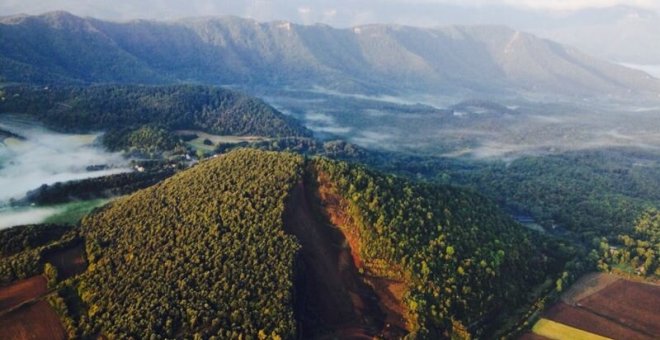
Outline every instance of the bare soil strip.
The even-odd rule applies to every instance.
[[[296,316],[300,323],[301,338],[331,339],[335,338],[370,339],[376,336],[387,338],[398,338],[406,332],[388,324],[390,311],[381,309],[382,304],[381,295],[374,290],[388,291],[391,287],[368,284],[366,279],[359,271],[349,244],[340,229],[323,216],[321,203],[313,190],[317,186],[306,183],[299,183],[292,193],[285,218],[285,227],[288,232],[296,236],[302,245],[296,288]],[[399,293],[390,291],[391,296]],[[394,304],[390,301],[385,304]]]

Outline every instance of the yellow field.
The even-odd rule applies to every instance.
[[[562,340],[603,340],[611,339],[562,324],[542,317],[534,326],[532,330],[535,334],[543,336],[551,339]]]

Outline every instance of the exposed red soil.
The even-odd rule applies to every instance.
[[[367,275],[363,277],[374,290],[378,298],[379,307],[386,315],[385,326],[392,335],[398,335],[405,334],[408,326],[404,316],[406,312],[402,302],[404,296],[408,289],[407,284],[402,280],[395,280],[390,278],[382,277],[370,272],[369,266],[361,257],[360,253],[362,246],[361,238],[359,234],[356,221],[348,214],[349,208],[349,203],[337,193],[337,190],[325,174],[319,172],[316,185],[317,189],[316,194],[319,200],[324,214],[331,223],[339,228],[346,239],[354,261],[354,265]],[[385,264],[394,272],[402,271],[389,264]]]
[[[301,324],[301,337],[306,338],[331,339],[335,338],[370,339],[376,336],[388,338],[397,338],[405,334],[405,329],[401,329],[388,323],[390,311],[381,309],[381,296],[374,290],[388,290],[374,285],[367,284],[365,277],[360,274],[356,263],[361,263],[360,259],[355,257],[345,234],[323,215],[318,212],[323,210],[317,196],[311,189],[317,186],[300,183],[291,194],[285,219],[285,226],[288,232],[296,236],[302,245],[301,255],[302,269],[298,271],[302,274],[297,283],[297,317]]]
[[[61,324],[59,317],[52,309],[48,303],[44,301],[37,301],[39,302],[27,304],[3,316],[0,320],[0,329],[2,333],[2,339],[10,340],[37,339],[51,339],[53,340],[66,339],[66,334]]]
[[[639,332],[649,335],[655,338],[660,338],[660,286],[621,279],[609,285],[605,288],[579,301],[576,306],[619,323]]]
[[[546,312],[544,317],[551,320],[579,329],[610,338],[615,339],[640,340],[651,340],[655,337],[641,333],[630,328],[612,321],[612,320],[602,317],[584,309],[568,305],[564,303],[559,303]]]
[[[58,279],[63,280],[86,271],[87,264],[84,258],[84,244],[80,242],[80,244],[57,250],[45,255],[45,261],[54,265],[58,271]]]
[[[39,275],[26,279],[17,281],[8,286],[2,287],[0,289],[0,313],[3,313],[24,303],[41,297],[48,292],[46,277]]]

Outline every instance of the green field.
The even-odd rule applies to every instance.
[[[61,211],[47,218],[43,223],[64,224],[76,224],[83,217],[95,208],[100,207],[111,201],[111,199],[98,199],[83,201],[77,201],[55,206],[62,209]]]

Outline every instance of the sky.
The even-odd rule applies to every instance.
[[[120,21],[141,18],[167,20],[176,19],[184,17],[230,15],[253,18],[261,21],[278,20],[287,20],[299,23],[310,24],[319,22],[340,26],[347,26],[379,22],[409,23],[418,21],[419,25],[440,24],[448,19],[437,14],[460,16],[462,10],[466,11],[489,8],[495,11],[524,12],[536,11],[553,12],[560,15],[587,8],[603,8],[619,5],[632,6],[660,12],[660,0],[333,0],[247,0],[243,1],[229,0],[214,1],[210,0],[136,0],[93,1],[89,0],[2,0],[0,4],[0,15],[27,14],[39,14],[50,11],[63,10],[82,16],[87,16]]]

